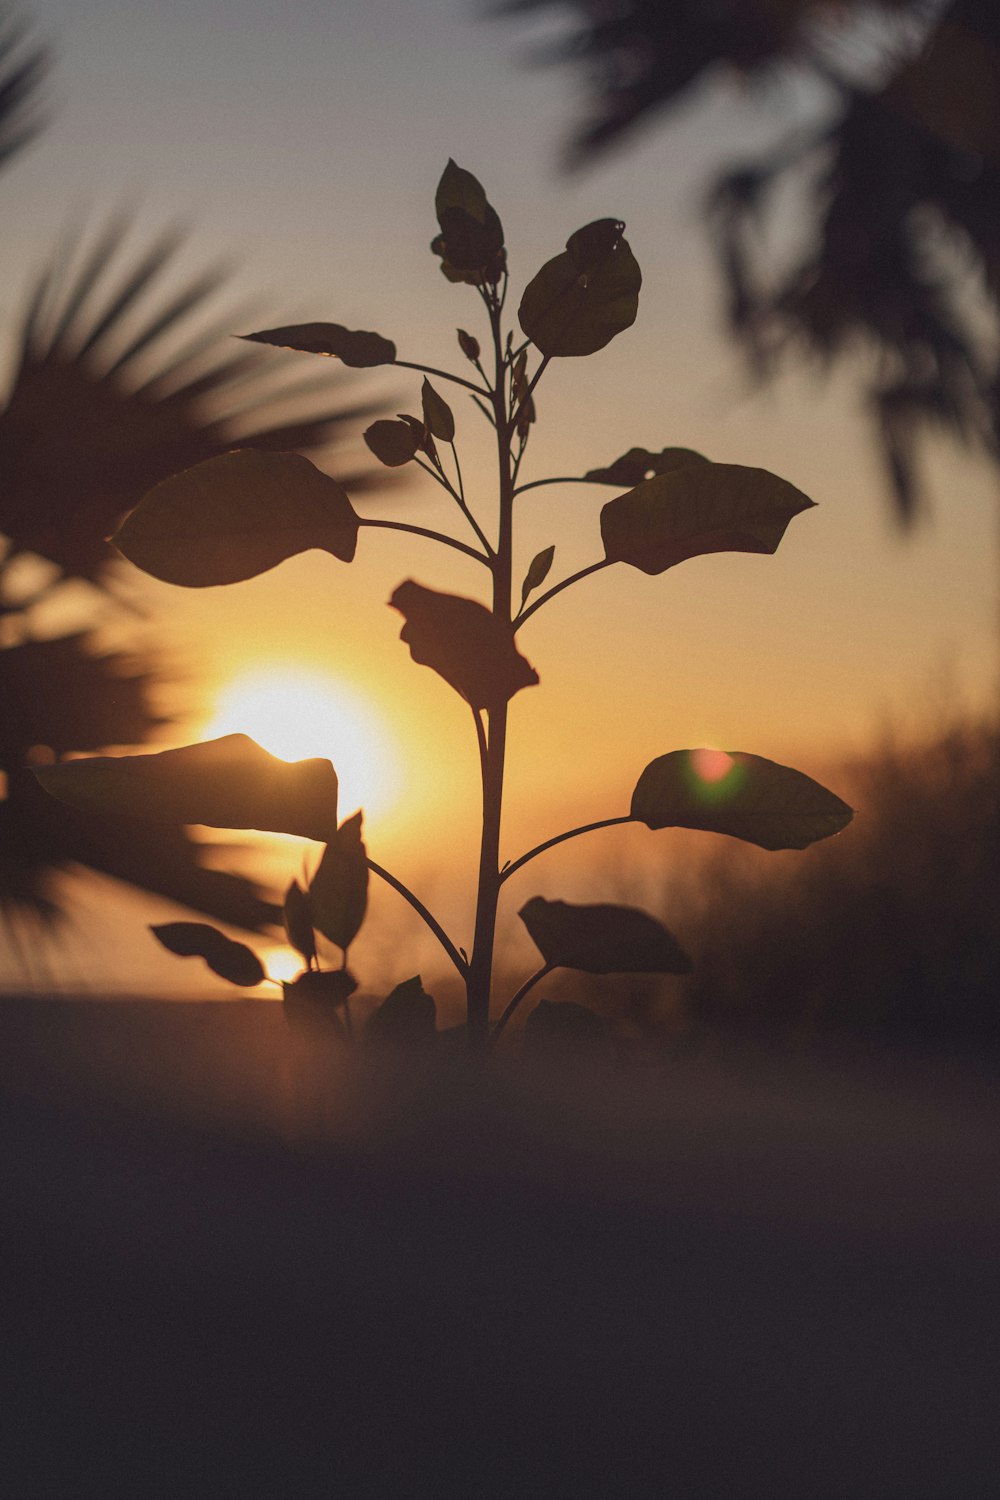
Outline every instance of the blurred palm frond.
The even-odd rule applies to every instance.
[[[14,17],[0,13],[0,170],[36,136],[46,121],[40,101],[40,88],[51,64],[48,49],[30,40],[28,26]]]

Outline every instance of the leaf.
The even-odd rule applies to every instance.
[[[368,869],[366,850],[361,838],[362,815],[360,811],[344,822],[328,843],[309,889],[309,899],[313,924],[318,931],[346,952],[361,927],[367,907]]]
[[[632,797],[631,816],[651,828],[684,827],[726,834],[769,850],[800,849],[840,831],[851,821],[854,812],[845,802],[804,774],[753,754],[703,749],[673,751],[652,761],[642,772]]]
[[[201,957],[215,974],[240,987],[252,987],[261,983],[267,976],[258,958],[246,945],[229,939],[215,928],[207,924],[191,922],[176,922],[151,927],[150,931],[169,952],[182,957]]]
[[[421,433],[407,420],[380,419],[369,426],[364,433],[364,440],[371,451],[385,466],[398,467],[412,460],[421,445]]]
[[[704,456],[690,449],[676,447],[666,448],[656,453],[637,447],[629,450],[608,467],[589,470],[582,478],[589,482],[633,487],[650,477],[688,467],[692,464],[709,462]]]
[[[282,988],[285,1016],[291,1024],[316,1032],[332,1032],[344,1039],[346,1034],[338,1013],[357,989],[357,982],[348,969],[329,971],[306,971],[290,982],[283,983]]]
[[[702,463],[655,476],[606,504],[601,511],[601,528],[607,560],[625,562],[648,574],[658,574],[690,557],[723,551],[774,554],[792,517],[813,506],[813,502],[792,485],[765,470],[729,464]]]
[[[98,757],[33,768],[37,780],[49,794],[83,812],[134,818],[151,822],[193,824],[277,832],[325,842],[336,829],[338,780],[329,759],[316,758],[287,763],[269,754],[246,735],[235,734],[211,741],[152,754],[116,757]]]
[[[448,280],[476,285],[495,284],[502,276],[506,262],[503,231],[499,218],[486,198],[483,188],[475,177],[450,159],[435,191],[435,208],[441,232],[432,243],[431,250],[442,258],[442,271]]]
[[[477,339],[462,329],[458,329],[457,334],[459,345],[462,352],[469,361],[474,363],[480,358],[481,347]]]
[[[451,443],[455,434],[455,420],[450,406],[434,389],[426,377],[423,382],[421,391],[424,422],[433,436],[441,441]]]
[[[125,520],[111,541],[128,560],[160,580],[186,587],[208,587],[252,579],[293,555],[317,548],[349,563],[355,556],[359,521],[342,486],[300,455],[246,449],[214,457],[154,486]]]
[[[316,960],[316,948],[311,907],[308,895],[294,879],[288,888],[283,905],[283,918],[285,931],[288,941],[308,964]]]
[[[435,1000],[424,990],[420,976],[415,976],[396,986],[369,1018],[365,1030],[366,1038],[377,1042],[403,1046],[422,1045],[437,1041]]]
[[[541,1000],[532,1010],[524,1027],[524,1045],[533,1052],[549,1056],[557,1055],[568,1049],[573,1051],[605,1044],[609,1039],[612,1024],[609,1020],[577,1002]]]
[[[523,607],[530,593],[542,584],[550,571],[553,561],[555,548],[553,544],[537,554],[532,561],[527,572],[522,586],[521,605]]]
[[[519,323],[525,334],[545,356],[583,356],[597,351],[635,321],[642,275],[623,233],[625,225],[619,220],[607,219],[593,222],[569,238],[565,252],[546,263],[524,291],[519,310]]]
[[[692,963],[667,928],[646,913],[635,908],[613,905],[577,905],[534,897],[518,913],[547,964],[595,973],[690,973]]]
[[[512,629],[475,600],[435,591],[410,580],[398,586],[388,602],[405,617],[400,639],[409,645],[412,659],[435,670],[474,708],[494,708],[510,699],[519,689],[537,684],[539,676],[517,649]]]
[[[397,352],[395,344],[377,333],[360,330],[351,330],[334,323],[314,322],[297,325],[290,325],[240,336],[245,340],[338,358],[347,366],[355,368],[366,368],[395,363]]]

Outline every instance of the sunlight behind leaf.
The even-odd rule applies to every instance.
[[[341,806],[346,813],[362,807],[368,824],[392,811],[400,791],[400,771],[387,734],[375,708],[332,676],[274,664],[245,671],[220,691],[212,718],[203,732],[209,737],[235,732],[246,733],[278,758],[291,761],[317,756],[329,757],[339,777]]]

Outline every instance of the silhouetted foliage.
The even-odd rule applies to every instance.
[[[422,372],[421,416],[375,423],[366,435],[373,452],[392,468],[414,461],[447,492],[476,536],[477,547],[442,532],[356,515],[346,492],[299,456],[236,453],[206,461],[155,487],[119,528],[113,540],[125,556],[158,578],[193,587],[254,577],[295,553],[317,548],[349,564],[362,526],[411,530],[472,557],[491,575],[490,605],[405,581],[388,600],[405,618],[401,636],[416,661],[433,669],[472,711],[482,772],[483,808],[472,955],[457,947],[417,896],[366,854],[360,812],[337,827],[337,779],[328,761],[306,761],[276,773],[270,758],[242,736],[152,756],[105,758],[37,768],[36,776],[47,791],[78,809],[281,830],[325,841],[324,854],[306,890],[293,880],[285,899],[285,929],[306,968],[284,991],[288,1017],[350,1035],[348,952],[366,916],[369,871],[383,878],[408,900],[438,939],[465,984],[469,1045],[491,1046],[531,989],[557,967],[588,973],[686,973],[691,963],[670,930],[636,908],[530,899],[519,914],[544,961],[491,1022],[495,933],[501,887],[517,870],[554,845],[610,823],[709,829],[773,849],[800,849],[845,827],[853,812],[811,778],[756,756],[699,749],[660,756],[640,774],[629,813],[565,831],[501,866],[499,844],[509,702],[539,677],[516,645],[517,632],[549,600],[593,572],[623,562],[657,575],[691,557],[722,551],[774,554],[791,519],[813,504],[790,484],[762,470],[713,463],[685,449],[632,449],[609,468],[588,470],[583,479],[517,482],[536,416],[533,395],[551,359],[591,355],[635,321],[641,276],[619,219],[602,219],[579,229],[525,287],[518,314],[522,342],[502,325],[508,289],[507,253],[500,219],[475,176],[449,160],[434,198],[440,232],[431,245],[447,280],[476,288],[486,315],[494,376],[485,374],[479,342],[460,328],[458,344],[480,377],[477,381],[398,358],[395,343],[377,334],[317,323],[254,333],[249,338],[361,363],[390,363]],[[515,500],[540,485],[565,482],[611,484],[624,491],[601,509],[604,557],[538,593],[554,564],[554,544],[533,558],[515,604]],[[497,524],[494,541],[468,505],[456,445],[455,415],[428,377],[446,380],[470,397],[497,435]],[[370,1029],[386,1038],[433,1034],[434,1006],[416,977],[386,999]],[[220,934],[187,925],[180,937],[153,929],[171,950],[197,955],[241,985],[256,969]],[[317,932],[344,953],[340,970],[319,967]],[[580,1031],[569,1012],[564,1023],[537,1022],[540,1037]],[[452,451],[447,468],[436,443]]]
[[[41,85],[48,71],[50,61],[48,49],[31,39],[29,26],[4,10],[0,10],[0,170],[35,137],[44,124],[44,111],[41,101]]]
[[[954,0],[942,6],[919,0],[743,0],[708,6],[697,0],[623,0],[614,6],[571,0],[583,24],[559,55],[584,60],[593,86],[592,110],[574,145],[578,160],[625,138],[628,131],[730,68],[770,84],[782,67],[813,77],[815,106],[812,124],[797,124],[776,147],[731,166],[708,193],[708,215],[728,293],[728,323],[763,377],[789,352],[805,353],[825,363],[863,350],[875,359],[875,377],[863,376],[901,522],[911,523],[920,505],[914,446],[921,431],[937,429],[995,457],[1000,416],[1000,373],[994,339],[1000,300],[1000,11],[987,0]],[[794,178],[811,231],[804,249],[777,255],[772,241],[778,188]],[[524,0],[509,9],[539,9],[550,0]]]

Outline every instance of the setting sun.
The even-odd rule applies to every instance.
[[[206,739],[233,733],[245,733],[273,755],[289,761],[321,756],[331,759],[339,779],[341,817],[361,806],[368,822],[390,810],[397,797],[398,776],[385,731],[374,709],[336,679],[322,674],[275,666],[248,672],[232,680],[218,695],[216,710],[203,732]]]

